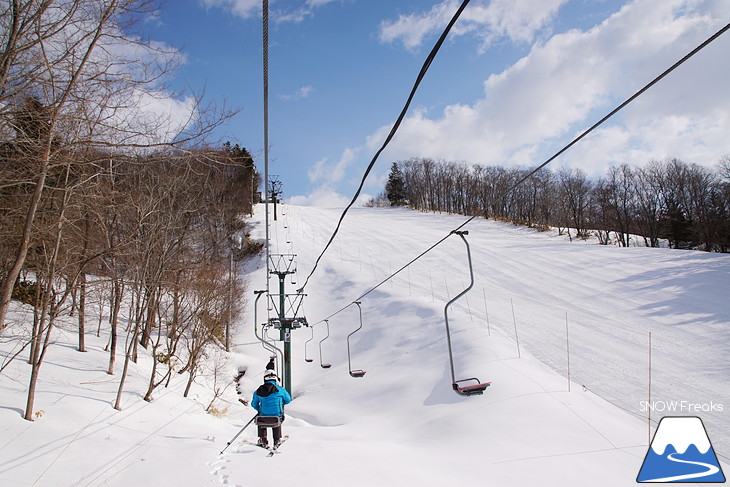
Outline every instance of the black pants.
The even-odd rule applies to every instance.
[[[266,441],[267,437],[267,428],[271,428],[273,432],[273,440],[275,445],[282,437],[282,431],[281,424],[277,426],[272,426],[258,425],[258,436],[262,441]],[[280,419],[281,423],[285,419],[283,415],[282,415]]]
[[[275,445],[281,438],[282,434],[282,430],[281,425],[271,428],[273,432],[273,440]],[[267,431],[268,427],[262,426],[258,426],[258,435],[260,439],[265,440],[267,439]]]

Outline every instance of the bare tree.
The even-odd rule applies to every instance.
[[[26,146],[39,167],[35,183],[35,187],[28,204],[20,242],[14,261],[4,277],[0,293],[0,331],[4,328],[6,316],[14,283],[22,268],[29,248],[34,219],[43,193],[51,164],[57,153],[55,141],[56,132],[61,124],[62,115],[84,73],[93,53],[109,22],[118,7],[117,1],[102,6],[92,27],[82,31],[79,25],[80,40],[67,31],[72,27],[66,25],[58,33],[61,39],[42,37],[34,39],[41,60],[40,66],[33,69],[40,72],[36,79],[37,89],[48,99],[33,103],[31,110],[28,103],[14,114],[12,128],[16,131],[19,147]],[[65,41],[66,49],[61,48],[59,41]],[[41,16],[51,11],[44,8]],[[84,15],[91,14],[87,10]]]
[[[587,233],[587,225],[586,214],[589,203],[589,195],[592,185],[583,171],[579,169],[566,169],[564,168],[558,171],[557,175],[561,198],[564,202],[571,225],[575,228],[578,237],[584,237]]]
[[[190,119],[172,125],[168,117],[143,111],[142,107],[164,90],[161,81],[177,62],[176,52],[163,50],[151,42],[144,43],[129,35],[135,20],[157,2],[149,0],[74,0],[55,2],[39,1],[3,2],[0,23],[8,28],[1,38],[6,49],[0,56],[0,134],[14,138],[3,152],[12,154],[13,159],[26,159],[33,164],[32,178],[23,183],[29,188],[17,244],[0,283],[0,332],[5,326],[5,319],[13,287],[26,259],[32,237],[33,225],[49,177],[60,154],[74,146],[93,147],[114,152],[185,143],[209,134],[212,129],[234,113],[227,110],[206,109],[199,98],[190,107]]]
[[[604,194],[601,198],[600,210],[602,215],[602,222],[593,222],[600,223],[599,228],[614,232],[616,239],[621,246],[628,247],[630,243],[630,233],[635,226],[634,222],[636,213],[636,188],[634,172],[628,164],[609,167],[607,178],[596,184]]]

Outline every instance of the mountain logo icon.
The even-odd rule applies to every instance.
[[[640,483],[687,482],[718,483],[724,483],[726,480],[702,421],[699,417],[687,416],[689,417],[665,417],[661,419],[636,480]]]

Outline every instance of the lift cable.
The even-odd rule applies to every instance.
[[[269,52],[269,0],[262,0],[262,46],[263,50],[262,55],[263,93],[263,127],[264,149],[264,192],[265,214],[265,245],[266,267],[266,290],[268,294],[270,289],[269,282],[270,278],[269,269],[270,242],[269,223],[269,159],[269,122],[268,118],[269,108],[269,74],[268,70]]]
[[[730,29],[729,23],[651,81],[598,121],[575,138],[569,143],[544,162],[535,168],[499,195],[491,199],[484,207],[488,207],[494,202],[500,200],[508,195],[524,182],[557,158],[641,95],[712,42]],[[445,241],[455,232],[460,230],[475,219],[482,216],[486,217],[486,209],[472,216],[428,248],[367,291],[359,296],[350,303],[325,318],[329,319],[345,310],[377,289]],[[334,238],[334,233],[330,241]]]
[[[381,154],[394,137],[408,110],[418,88],[424,78],[426,73],[450,31],[466,7],[470,0],[463,0],[461,5],[450,21],[426,59],[418,75],[407,100],[397,119],[381,147],[376,153],[367,167],[359,186],[351,201],[344,210],[340,217],[336,227],[329,240],[320,254],[317,258],[313,267],[302,286],[297,292],[302,292],[309,280],[316,270],[320,261],[334,240],[346,215],[351,207],[354,205],[362,190],[369,174]]]

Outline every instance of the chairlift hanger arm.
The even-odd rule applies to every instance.
[[[254,329],[256,338],[260,341],[264,349],[265,349],[272,353],[276,354],[277,358],[283,357],[283,352],[274,345],[268,342],[264,337],[266,333],[265,329],[266,325],[264,325],[264,330],[263,328],[261,337],[258,332],[258,328],[257,307],[258,301],[265,292],[266,294],[266,290],[258,290],[253,292],[256,294],[256,298],[254,306]]]
[[[363,325],[362,320],[362,310],[360,301],[356,301],[352,303],[357,305],[359,310],[359,325],[357,329],[356,329],[347,336],[348,365],[349,372],[350,376],[356,378],[360,378],[365,375],[366,371],[359,369],[352,369],[351,363],[350,342],[350,337],[356,333],[361,329]]]
[[[450,233],[460,236],[466,247],[469,269],[470,281],[468,287],[466,288],[453,298],[447,302],[444,308],[444,318],[447,337],[447,341],[452,382],[452,388],[458,395],[469,396],[482,394],[491,383],[483,383],[474,377],[467,379],[456,380],[452,346],[448,317],[448,310],[451,305],[472,289],[474,283],[473,268],[470,247],[465,237],[469,231],[459,231],[455,230]],[[461,382],[474,381],[474,385],[460,385]]]
[[[326,369],[331,367],[331,363],[326,363],[323,361],[322,348],[322,343],[330,337],[329,323],[327,319],[323,320],[326,325],[326,335],[323,339],[319,341],[320,363],[321,367]]]
[[[313,325],[310,329],[311,335],[309,339],[305,341],[304,346],[304,350],[305,362],[309,362],[308,363],[313,361],[313,359],[309,358],[307,351],[307,347],[308,343],[312,341],[314,338],[314,328]]]

